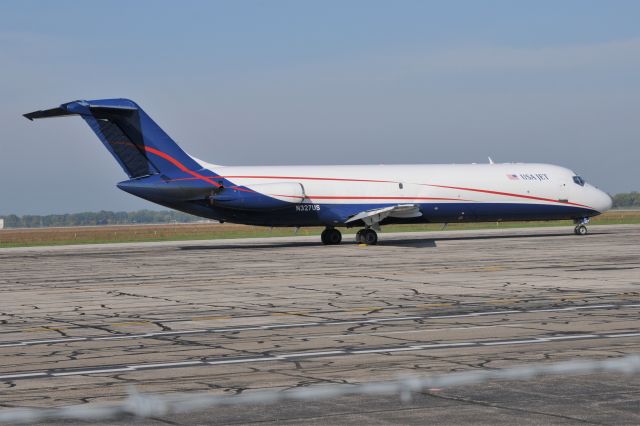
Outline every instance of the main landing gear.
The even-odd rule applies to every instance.
[[[378,237],[376,231],[370,228],[366,228],[358,231],[356,235],[356,242],[359,244],[376,245],[378,241]]]
[[[342,239],[342,235],[340,231],[334,228],[326,228],[321,234],[321,239],[323,244],[328,245],[337,245],[341,243]]]
[[[378,237],[376,231],[370,228],[366,228],[358,231],[356,235],[356,242],[359,244],[376,245],[378,241]],[[340,231],[334,228],[327,228],[322,232],[321,237],[322,243],[326,245],[337,245],[341,243],[342,239],[342,235]]]
[[[589,218],[584,218],[580,220],[575,220],[576,225],[574,229],[574,234],[582,236],[587,235],[588,231],[587,226],[586,226],[589,222]]]

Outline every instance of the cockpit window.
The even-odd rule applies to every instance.
[[[585,181],[582,177],[578,176],[573,176],[573,181],[577,184],[584,187]]]

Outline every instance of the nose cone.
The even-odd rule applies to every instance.
[[[593,203],[593,207],[600,213],[610,210],[612,206],[612,198],[608,194],[603,191],[596,189],[595,198]]]

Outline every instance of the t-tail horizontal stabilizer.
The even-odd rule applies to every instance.
[[[23,115],[30,120],[54,117],[77,115],[84,119],[131,179],[160,174],[189,174],[202,168],[194,159],[187,154],[133,101],[126,99],[101,99],[88,101],[80,100],[63,104],[56,108],[36,111]]]

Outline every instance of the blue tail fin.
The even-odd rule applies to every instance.
[[[29,113],[23,116],[31,120],[41,118],[72,115],[80,115],[89,125],[105,146],[118,162],[128,176],[132,179],[158,174],[166,174],[171,175],[175,171],[185,172],[198,170],[202,167],[181,149],[136,103],[127,99],[103,99],[87,101],[75,101],[64,104],[57,108]]]

